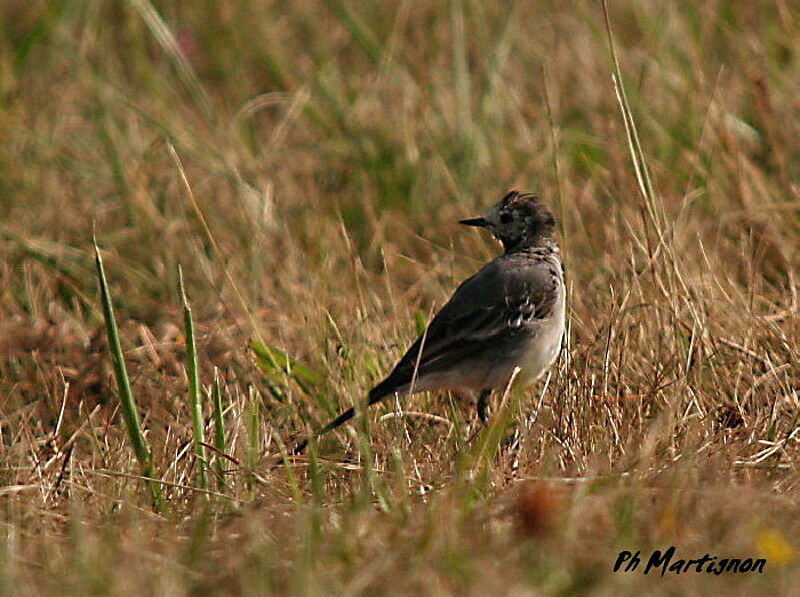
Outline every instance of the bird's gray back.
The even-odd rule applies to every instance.
[[[461,284],[450,299],[429,324],[426,331],[410,348],[387,379],[376,389],[380,392],[407,391],[416,368],[417,374],[414,387],[418,390],[481,386],[472,389],[503,386],[515,366],[525,366],[540,331],[546,331],[551,345],[553,335],[558,334],[558,343],[563,329],[564,293],[562,268],[557,248],[540,248],[500,255]],[[541,368],[540,364],[531,362],[533,368]],[[553,360],[548,355],[544,367]],[[536,376],[540,371],[532,371],[531,375]]]

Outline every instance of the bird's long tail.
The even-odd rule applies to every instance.
[[[306,438],[301,441],[290,451],[290,455],[297,455],[303,452],[307,446],[311,438],[317,438],[329,432],[334,430],[354,417],[356,411],[355,407],[351,407],[343,412],[315,433],[310,438]],[[394,392],[388,389],[383,382],[371,390],[369,394],[368,406],[375,404]]]

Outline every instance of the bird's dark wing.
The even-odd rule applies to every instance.
[[[425,333],[415,341],[388,377],[370,392],[370,403],[374,403],[410,381],[417,369],[417,375],[446,370],[476,354],[507,341],[516,335],[534,333],[535,321],[549,316],[554,305],[556,290],[552,262],[513,255],[506,255],[492,261],[473,276],[462,283],[451,298],[431,321]]]

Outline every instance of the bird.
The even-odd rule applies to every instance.
[[[434,317],[387,377],[368,392],[368,406],[390,397],[426,391],[451,390],[477,399],[477,416],[482,423],[488,423],[488,408],[492,393],[506,388],[514,378],[527,385],[548,370],[560,352],[565,326],[566,298],[564,272],[555,236],[557,225],[554,215],[535,194],[511,189],[481,217],[460,220],[459,224],[487,229],[502,246],[503,252],[458,286],[453,295]],[[349,408],[314,434],[317,438],[339,427],[355,415],[357,409]],[[308,439],[300,442],[291,453],[298,454],[307,446]]]

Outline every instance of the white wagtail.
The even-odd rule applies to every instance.
[[[516,377],[525,383],[535,380],[547,370],[559,353],[564,330],[565,312],[565,288],[559,249],[554,239],[556,223],[552,213],[532,194],[511,190],[482,217],[459,221],[465,225],[487,228],[503,245],[504,253],[487,264],[471,277],[464,281],[402,358],[388,377],[370,391],[368,405],[393,395],[436,390],[451,390],[477,397],[478,418],[486,424],[488,402],[493,390],[505,390],[517,368],[521,369]],[[356,410],[351,407],[316,433],[316,437],[336,428],[354,416]],[[292,452],[299,453],[308,443],[304,440]]]

